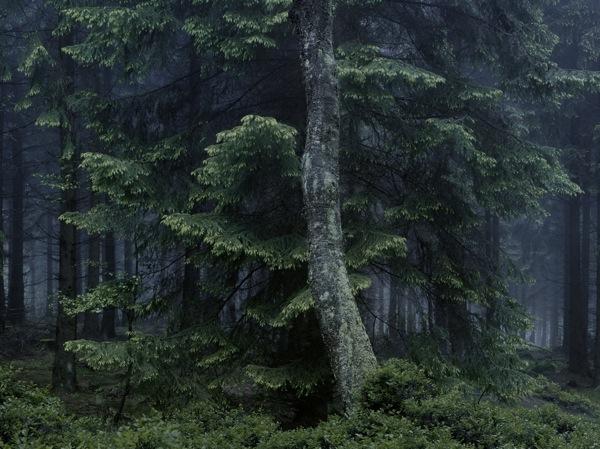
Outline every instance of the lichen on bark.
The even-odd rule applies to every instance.
[[[345,412],[350,412],[354,407],[356,395],[360,390],[367,374],[376,367],[376,359],[353,296],[344,260],[339,187],[339,103],[333,40],[334,0],[297,0],[291,13],[300,37],[301,57],[307,102],[307,125],[305,149],[302,162],[302,179],[309,238],[309,280],[321,331],[337,386],[338,394]]]

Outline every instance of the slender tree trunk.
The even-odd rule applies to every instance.
[[[5,239],[4,230],[4,213],[3,209],[4,203],[4,145],[5,103],[5,87],[3,82],[0,82],[0,333],[3,333],[5,329],[6,315],[6,301],[4,279],[4,261],[5,257],[4,250],[4,243]]]
[[[48,212],[46,216],[46,230],[47,234],[46,241],[46,316],[48,317],[52,316],[53,312],[54,279],[55,274],[54,271],[54,241],[53,236],[54,230],[52,213]]]
[[[133,246],[130,240],[123,240],[123,259],[124,271],[127,276],[132,276],[135,272],[135,264],[134,260],[135,256],[133,253]]]
[[[104,261],[103,265],[104,269],[104,273],[103,278],[105,282],[114,279],[116,270],[115,241],[113,233],[107,233],[104,238]],[[115,329],[115,323],[116,311],[114,307],[109,307],[103,310],[101,325],[101,333],[103,338],[108,339],[114,338],[116,334]]]
[[[581,166],[583,186],[585,192],[581,198],[581,210],[582,214],[581,233],[581,299],[579,317],[582,321],[577,321],[577,326],[580,330],[581,335],[579,340],[583,342],[583,348],[585,359],[585,370],[587,374],[588,367],[588,343],[589,317],[589,299],[590,277],[590,256],[591,250],[590,246],[591,222],[591,203],[589,171],[591,164],[591,151],[586,149],[585,162]]]
[[[57,311],[56,334],[56,350],[53,370],[52,385],[55,390],[72,391],[76,390],[76,370],[74,354],[65,351],[64,344],[68,341],[77,339],[77,318],[64,313],[62,305],[59,300]],[[61,213],[77,211],[77,169],[78,163],[77,146],[75,140],[75,124],[66,104],[62,104],[67,116],[66,122],[62,122],[59,132],[61,152],[60,164],[61,178],[64,187],[61,193]],[[78,273],[76,252],[77,234],[75,226],[60,221],[59,228],[59,284],[58,288],[60,297],[75,298]],[[74,62],[60,50],[61,67],[69,84],[64,91],[66,95],[72,94],[74,87]],[[59,47],[63,48],[72,42],[72,35],[62,37],[59,41]]]
[[[600,385],[600,177],[598,173],[596,173],[597,184],[596,209],[597,207],[596,226],[596,304],[596,309],[595,313],[596,315],[594,355],[594,382],[596,385]],[[597,158],[600,164],[600,149]]]
[[[346,412],[351,411],[357,395],[363,384],[366,375],[376,367],[377,362],[351,290],[348,274],[344,261],[339,185],[339,103],[333,40],[334,0],[296,0],[293,13],[300,35],[301,57],[307,100],[307,130],[304,156],[302,162],[302,181],[308,224],[309,252],[309,279],[321,330],[342,405]]]
[[[23,323],[25,316],[24,291],[24,263],[23,256],[24,236],[23,232],[24,216],[24,188],[25,190],[23,159],[22,133],[18,130],[12,133],[13,143],[12,157],[13,161],[12,186],[12,202],[10,226],[10,235],[9,246],[10,250],[9,269],[8,308],[8,320],[13,323]]]
[[[485,217],[486,233],[486,247],[487,257],[489,265],[488,269],[489,273],[487,274],[490,284],[495,283],[495,277],[498,276],[500,261],[500,221],[498,216],[490,211],[486,211]],[[490,301],[488,305],[487,316],[488,324],[494,325],[497,306],[495,298],[490,298]]]
[[[181,322],[180,325],[183,330],[193,325],[202,321],[200,303],[202,299],[199,290],[198,285],[200,278],[199,268],[193,264],[195,263],[186,261],[185,260],[184,271],[182,290]],[[193,250],[190,249],[186,255],[186,259],[191,255],[193,255]]]
[[[99,285],[100,281],[100,237],[96,234],[88,235],[88,253],[87,276],[87,292],[91,291]],[[97,338],[100,336],[99,315],[94,312],[88,311],[84,313],[82,335],[86,338]],[[93,192],[90,192],[90,207],[94,207],[95,203],[95,197]]]
[[[563,327],[562,325],[563,335],[562,342],[565,353],[567,353],[570,345],[570,331],[571,315],[570,311],[571,285],[571,269],[570,265],[572,257],[571,256],[571,239],[570,235],[571,219],[570,215],[571,211],[570,202],[571,204],[572,199],[566,199],[564,205],[563,211],[564,221],[564,245],[563,243],[564,253],[563,282]]]
[[[200,278],[200,270],[194,261],[188,260],[198,253],[198,248],[194,246],[189,246],[185,251],[184,269],[182,287],[180,328],[185,329],[201,321],[201,297],[198,285]],[[191,162],[195,165],[194,154],[193,150],[195,145],[194,132],[195,125],[198,118],[199,111],[198,104],[198,82],[195,76],[191,76],[189,80],[188,127],[189,136],[188,139],[188,156]],[[200,66],[198,58],[195,53],[194,46],[190,45],[189,68],[190,73],[197,73]]]
[[[577,197],[569,200],[569,222],[567,231],[569,246],[569,257],[570,261],[569,266],[569,322],[568,326],[569,332],[568,359],[569,370],[574,373],[585,374],[587,370],[587,306],[583,292],[582,286],[581,259],[581,230],[580,215],[581,209],[580,204],[581,200]]]
[[[559,345],[560,341],[559,324],[560,319],[559,317],[560,307],[558,303],[554,299],[549,303],[550,311],[550,324],[551,328],[550,339],[550,349],[556,349]]]

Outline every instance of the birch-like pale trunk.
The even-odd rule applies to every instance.
[[[296,0],[292,16],[300,35],[301,59],[307,102],[307,124],[305,150],[302,161],[302,177],[304,200],[308,225],[309,251],[309,280],[321,331],[328,354],[340,399],[345,412],[351,411],[367,374],[376,367],[376,359],[352,293],[344,258],[340,205],[339,180],[339,149],[340,119],[338,89],[333,41],[334,0]]]

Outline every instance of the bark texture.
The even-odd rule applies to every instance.
[[[296,0],[291,16],[299,31],[301,50],[301,60],[307,100],[307,124],[305,150],[302,162],[302,181],[308,225],[309,249],[309,279],[320,327],[344,411],[351,412],[357,394],[361,388],[366,375],[376,367],[376,359],[352,293],[348,275],[344,260],[339,191],[339,103],[333,40],[334,0]]]

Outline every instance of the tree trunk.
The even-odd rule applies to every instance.
[[[581,238],[580,215],[581,210],[579,197],[569,199],[568,214],[568,226],[567,231],[569,264],[568,307],[568,367],[571,372],[583,374],[587,373],[587,304],[585,304],[582,286],[581,259]]]
[[[596,317],[595,334],[594,357],[594,381],[595,385],[600,385],[600,177],[596,173],[597,181],[597,186],[598,190],[596,200],[597,214],[596,231],[596,312],[595,310]],[[600,150],[598,156],[598,161],[600,164]]]
[[[12,133],[13,143],[12,157],[13,161],[12,186],[12,202],[10,226],[10,235],[9,246],[10,250],[9,269],[8,303],[7,316],[10,322],[15,323],[23,323],[25,316],[24,291],[24,263],[23,256],[24,236],[23,232],[24,216],[24,193],[25,185],[24,181],[23,152],[22,137],[21,132],[18,130]]]
[[[377,366],[376,359],[353,296],[344,260],[339,187],[339,103],[333,40],[334,0],[296,0],[293,15],[300,33],[301,58],[307,101],[307,128],[305,150],[302,162],[302,179],[305,205],[308,223],[309,257],[309,279],[320,327],[344,411],[351,411],[357,395],[363,384],[366,375]]]
[[[89,292],[96,288],[100,282],[100,237],[96,234],[88,235],[88,252],[87,275],[87,291]],[[82,333],[84,338],[98,338],[100,334],[99,317],[97,313],[90,311],[85,311],[83,319],[83,326]],[[95,203],[95,197],[93,192],[90,192],[90,207],[94,207]]]
[[[56,328],[56,350],[53,370],[52,385],[55,390],[72,391],[76,390],[76,375],[75,358],[72,353],[65,351],[64,346],[65,342],[77,339],[77,318],[65,314],[61,302],[58,301]],[[61,194],[61,213],[77,211],[77,146],[74,140],[74,121],[68,110],[67,104],[62,105],[67,116],[67,121],[60,124],[59,134],[61,151],[60,164],[61,180],[64,185]],[[58,288],[60,297],[75,298],[76,294],[77,270],[76,245],[77,241],[76,226],[60,221],[59,226],[59,284]],[[60,50],[61,66],[68,80],[68,85],[65,90],[66,95],[72,94],[74,86],[74,62]],[[70,35],[61,38],[59,42],[59,48],[69,45],[73,40]]]
[[[590,181],[588,170],[591,165],[591,150],[586,150],[585,160],[581,167],[582,173],[582,184],[585,191],[581,198],[581,210],[582,214],[581,233],[581,301],[578,321],[576,322],[581,334],[579,341],[583,342],[583,348],[585,360],[585,373],[588,369],[588,349],[589,307],[590,267],[590,254],[591,214],[591,208]]]
[[[4,279],[4,261],[5,257],[4,250],[4,243],[5,239],[4,232],[4,215],[3,211],[4,199],[4,182],[3,178],[4,170],[4,135],[5,113],[5,87],[3,82],[0,82],[0,333],[3,333],[5,329],[6,315],[6,301]]]
[[[571,249],[569,229],[571,225],[570,214],[570,205],[571,199],[566,199],[564,205],[563,211],[564,225],[564,242],[563,246],[564,254],[563,279],[563,293],[564,297],[563,302],[563,321],[562,332],[563,336],[562,341],[564,351],[568,353],[570,335],[569,334],[569,328],[571,320],[570,314],[571,274],[570,264],[571,262]]]
[[[103,280],[108,281],[114,279],[116,270],[115,241],[113,233],[108,233],[104,238],[104,261],[103,265],[104,269]],[[109,339],[114,338],[116,334],[115,329],[115,322],[116,312],[115,307],[106,307],[103,312],[101,326],[101,334],[104,339]]]
[[[559,323],[560,319],[559,313],[560,311],[559,303],[553,298],[549,305],[550,309],[550,324],[551,328],[550,335],[550,349],[555,349],[559,347],[560,343]]]
[[[46,230],[47,234],[46,241],[46,316],[48,317],[52,316],[54,311],[53,308],[54,303],[53,299],[55,283],[54,272],[54,241],[53,237],[54,231],[52,212],[48,212],[46,216]]]
[[[198,284],[200,280],[200,270],[194,261],[188,260],[197,254],[199,249],[193,245],[185,249],[184,271],[182,284],[181,311],[180,328],[185,329],[202,321],[202,317],[200,291]],[[198,162],[194,157],[194,149],[196,142],[194,135],[194,130],[196,123],[199,119],[198,82],[195,76],[189,77],[188,91],[189,99],[188,106],[188,156],[190,163],[195,166]],[[189,72],[192,74],[198,72],[200,67],[200,61],[195,53],[194,46],[191,44],[189,56]],[[194,212],[199,212],[199,210],[194,210]],[[212,106],[210,102],[206,103]]]
[[[200,306],[201,298],[200,292],[198,286],[200,279],[200,273],[198,267],[192,262],[184,261],[184,273],[182,285],[182,297],[181,318],[180,325],[181,329],[186,329],[198,323],[202,322],[202,311]],[[186,256],[186,260],[189,256],[194,254],[194,250],[190,249]]]
[[[486,250],[488,262],[488,267],[489,273],[487,273],[488,281],[492,286],[495,282],[495,278],[499,275],[500,263],[500,221],[497,215],[490,211],[486,211],[485,218]],[[487,323],[493,326],[496,325],[496,308],[497,310],[496,298],[489,298],[489,302],[487,308]]]

